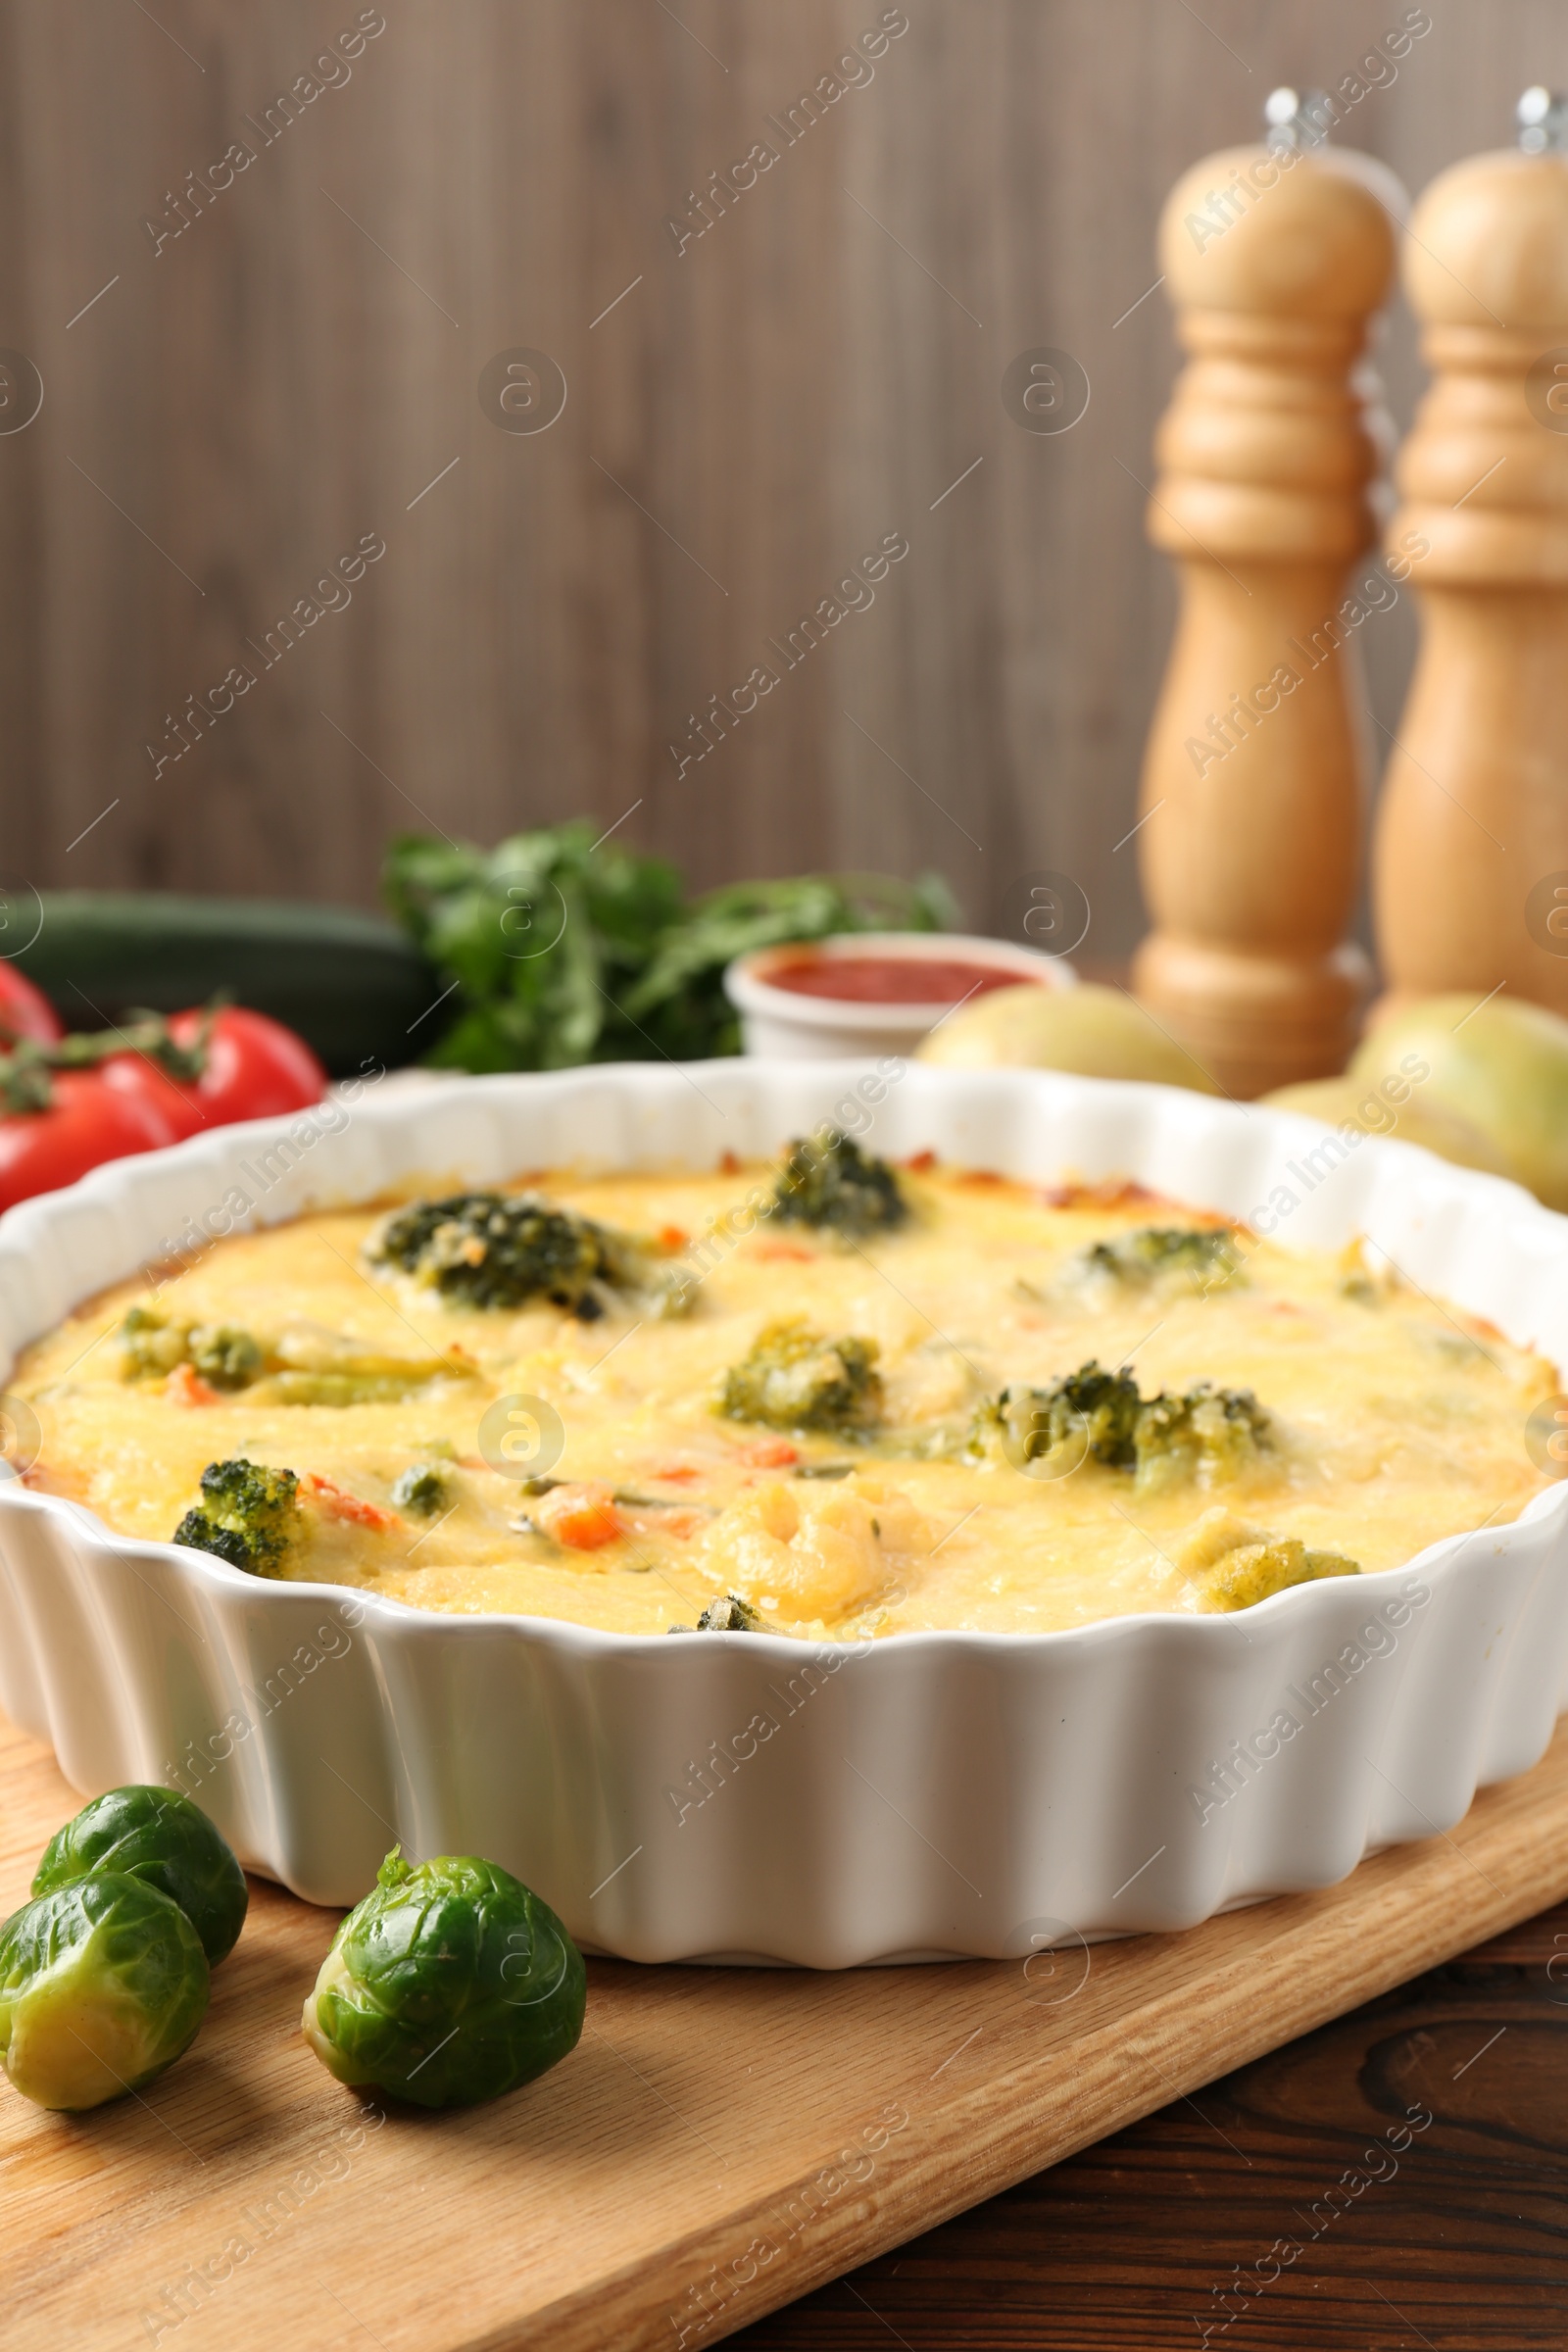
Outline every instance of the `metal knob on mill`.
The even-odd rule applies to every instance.
[[[1389,436],[1363,358],[1370,322],[1389,293],[1405,198],[1397,179],[1374,160],[1323,144],[1326,102],[1281,90],[1269,101],[1266,142],[1210,155],[1176,183],[1160,220],[1159,255],[1189,359],[1157,435],[1158,477],[1148,514],[1149,534],[1179,565],[1182,608],[1147,749],[1142,786],[1141,875],[1153,925],[1132,967],[1135,992],[1230,1093],[1243,1097],[1344,1067],[1370,977],[1364,956],[1346,938],[1354,904],[1369,756],[1355,633],[1369,613],[1351,590],[1350,569],[1376,539],[1371,491]]]
[[[1407,703],[1388,766],[1374,848],[1374,903],[1379,954],[1392,998],[1506,988],[1568,1015],[1568,101],[1537,86],[1520,100],[1518,147],[1470,157],[1438,176],[1415,208],[1402,271],[1434,378],[1399,456],[1391,542],[1423,549],[1410,576],[1422,612],[1422,640]]]

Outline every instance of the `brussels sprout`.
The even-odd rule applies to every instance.
[[[140,1878],[107,1871],[76,1880],[24,1904],[0,1930],[0,2062],[16,2089],[44,2108],[67,2110],[88,2109],[142,2086],[173,2062],[191,2042],[208,2008],[210,1970],[195,1929],[175,1901]]]
[[[210,1966],[216,1967],[228,1955],[238,1936],[248,1908],[248,1886],[235,1854],[205,1813],[184,1795],[165,1788],[132,1785],[94,1799],[57,1833],[45,1849],[31,1886],[35,1898],[88,1876],[109,1873],[130,1877],[160,1889],[180,1907],[196,1931]]]
[[[395,1846],[381,1866],[376,1886],[343,1921],[305,2005],[302,2030],[318,2058],[338,2080],[355,2086],[369,2085],[429,2108],[467,2105],[505,2094],[545,2072],[576,2046],[586,2008],[586,1978],[581,1956],[556,1914],[514,1877],[474,1857],[436,1857],[416,1867]]]

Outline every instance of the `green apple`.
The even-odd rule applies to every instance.
[[[1508,1171],[1552,1208],[1568,1208],[1568,1020],[1535,1004],[1503,994],[1480,1002],[1472,995],[1452,994],[1397,1006],[1365,1037],[1347,1073],[1359,1084],[1375,1086],[1400,1073],[1422,1105],[1440,1104],[1479,1129],[1502,1156]]]
[[[1378,1135],[1420,1146],[1457,1164],[1505,1176],[1515,1172],[1498,1147],[1470,1120],[1442,1101],[1424,1098],[1402,1074],[1392,1082],[1394,1089],[1403,1091],[1404,1100],[1393,1099],[1378,1086],[1345,1076],[1292,1084],[1261,1098],[1265,1105],[1293,1110],[1336,1127],[1348,1124],[1368,1135]]]
[[[940,1023],[918,1050],[920,1061],[966,1068],[1013,1066],[1050,1068],[1102,1077],[1162,1083],[1213,1095],[1222,1091],[1215,1080],[1129,995],[1118,989],[1089,984],[1057,989],[1027,983],[987,993]]]

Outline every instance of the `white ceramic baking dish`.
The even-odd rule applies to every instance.
[[[1404,1569],[1287,1592],[1239,1617],[1142,1616],[1037,1638],[933,1633],[815,1649],[771,1637],[629,1638],[538,1620],[427,1614],[332,1587],[258,1581],[188,1549],[114,1538],[88,1511],[9,1484],[0,1489],[0,1706],[53,1746],[77,1789],[167,1780],[200,1797],[248,1863],[321,1904],[357,1899],[395,1837],[414,1854],[477,1850],[544,1892],[587,1947],[640,1960],[759,1959],[833,1967],[928,1954],[1019,1955],[1042,1941],[1183,1926],[1242,1901],[1337,1881],[1369,1849],[1451,1827],[1481,1786],[1520,1773],[1543,1753],[1563,1697],[1568,1633],[1568,1494],[1554,1486],[1515,1523],[1438,1544]],[[1511,1186],[1396,1144],[1334,1145],[1308,1120],[1164,1089],[1048,1074],[739,1061],[475,1080],[241,1128],[115,1165],[0,1222],[0,1347],[13,1351],[92,1293],[201,1230],[375,1195],[418,1175],[491,1181],[553,1163],[697,1165],[765,1153],[826,1117],[854,1124],[889,1156],[930,1148],[952,1160],[1038,1179],[1134,1177],[1177,1199],[1272,1223],[1286,1245],[1331,1246],[1365,1231],[1408,1275],[1561,1361],[1568,1356],[1568,1224]]]

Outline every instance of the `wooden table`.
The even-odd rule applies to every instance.
[[[297,2021],[336,1918],[258,1882],[240,1946],[217,1974],[212,2010],[191,2052],[145,2092],[78,2118],[47,2115],[0,2086],[0,2344],[6,2352],[114,2352],[138,2341],[180,2352],[331,2352],[364,2339],[387,2352],[702,2352],[724,2337],[787,2344],[1112,2348],[1214,2343],[1434,2347],[1561,2345],[1568,2337],[1561,2187],[1568,2169],[1568,1723],[1537,1768],[1481,1797],[1454,1833],[1373,1856],[1340,1886],[1233,1912],[1188,1932],[1001,1962],[838,1973],[590,1966],[589,2025],[572,2058],[518,2097],[437,2118],[343,2090],[310,2057]],[[0,1914],[24,1897],[41,1844],[76,1804],[46,1750],[0,1723]],[[1562,1910],[1526,1932],[1510,1924],[1554,1898]],[[1221,2302],[1244,2265],[1256,2299]]]
[[[1562,1905],[1176,2103],[727,2339],[754,2352],[1188,2352],[1203,2340],[1228,2352],[1526,2352],[1568,2344],[1568,1904]],[[1393,2093],[1430,2108],[1434,2121],[1397,2160],[1398,2172],[1354,2192],[1347,2210],[1326,2193],[1385,2132]],[[1260,2258],[1280,2268],[1228,2328],[1216,2291]]]

